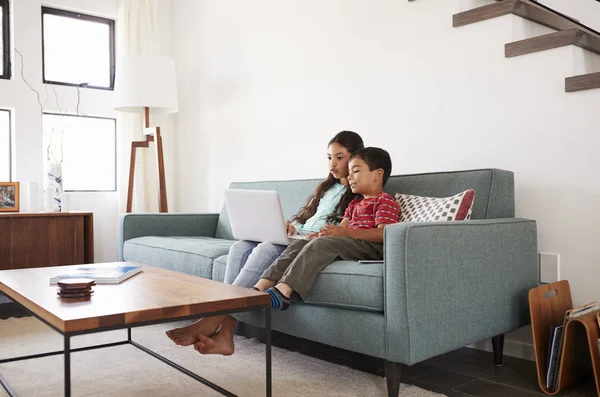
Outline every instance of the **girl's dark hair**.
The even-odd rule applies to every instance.
[[[340,182],[330,172],[328,176],[324,181],[320,183],[313,195],[309,197],[305,205],[291,220],[303,224],[316,213],[318,205],[324,193],[337,183]],[[357,150],[364,148],[364,144],[360,135],[352,131],[342,131],[337,134],[329,141],[328,146],[334,143],[341,145],[352,155]],[[346,186],[346,190],[332,213],[328,216],[326,222],[331,223],[338,222],[343,215],[348,205],[357,196]]]

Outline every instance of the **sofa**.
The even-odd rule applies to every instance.
[[[322,271],[304,302],[293,304],[288,311],[272,311],[272,330],[383,359],[389,395],[397,396],[402,366],[410,365],[481,340],[492,338],[496,363],[501,364],[504,333],[529,324],[527,292],[538,284],[538,259],[536,221],[515,217],[513,172],[497,169],[472,170],[391,176],[383,190],[391,194],[400,193],[432,197],[448,197],[469,189],[476,190],[471,219],[462,221],[399,223],[386,227],[384,235],[384,262],[380,264],[362,264],[352,261],[336,261]],[[228,249],[234,242],[225,206],[219,214],[124,214],[119,218],[118,259],[162,267],[218,281],[223,281]],[[289,218],[301,207],[321,180],[300,180],[232,183],[230,188],[275,190],[279,192],[285,217]],[[241,315],[241,321],[257,326],[264,326],[264,313],[249,313]]]

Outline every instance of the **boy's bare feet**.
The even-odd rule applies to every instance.
[[[227,316],[217,316],[215,317],[211,317],[203,318],[187,326],[166,331],[166,335],[176,344],[182,346],[188,346],[192,345],[198,341],[200,336],[205,336],[210,337],[215,335],[219,326]]]
[[[224,321],[222,326],[218,333],[211,338],[201,335],[199,336],[198,341],[194,345],[194,349],[203,354],[219,354],[228,356],[233,354],[235,349],[233,337],[234,335],[234,328],[237,321],[233,318],[229,317]]]

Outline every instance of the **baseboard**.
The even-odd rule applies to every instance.
[[[505,356],[515,357],[532,361],[535,361],[535,353],[534,348],[532,343],[525,342],[505,339],[503,352]],[[467,347],[481,350],[491,352],[493,352],[492,344],[491,339],[489,340],[477,342],[467,346]]]

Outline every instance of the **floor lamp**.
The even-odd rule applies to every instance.
[[[158,180],[158,190],[159,212],[168,212],[162,138],[160,132],[160,127],[150,127],[150,113],[176,113],[178,109],[177,91],[174,61],[170,58],[159,56],[125,56],[118,59],[116,67],[116,75],[114,93],[114,108],[118,111],[139,113],[144,111],[144,129],[145,141],[133,141],[131,145],[131,152],[126,213],[132,211],[136,153],[138,148],[149,148],[151,141],[155,143]]]

